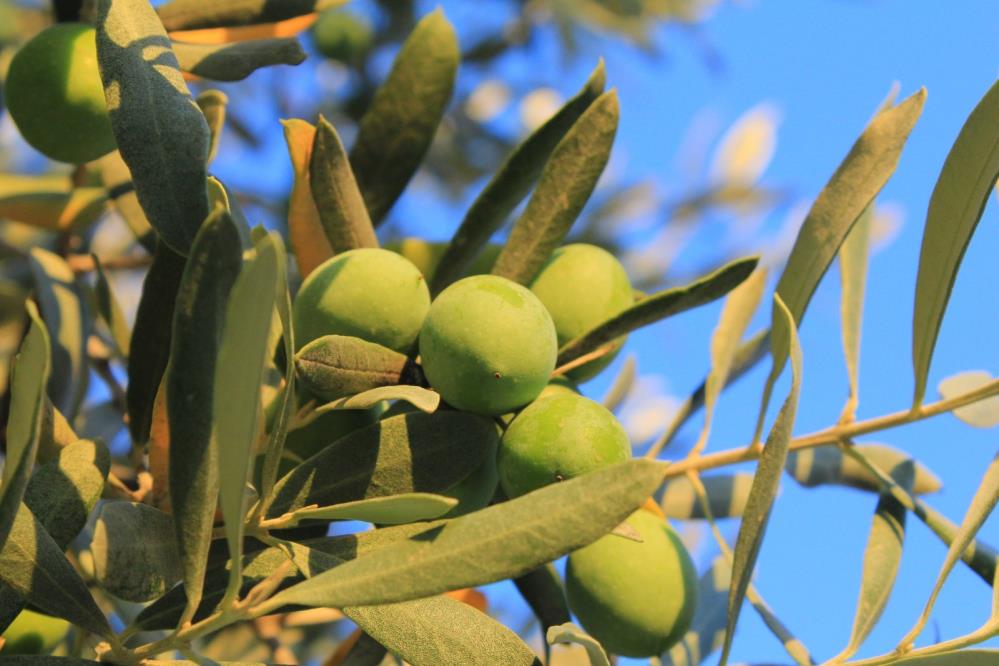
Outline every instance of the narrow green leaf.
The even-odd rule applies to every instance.
[[[609,158],[619,119],[619,104],[615,90],[600,95],[579,117],[554,148],[541,173],[533,193],[522,215],[514,224],[507,241],[496,260],[491,273],[528,285],[557,246],[561,244],[592,193]]]
[[[8,535],[0,547],[0,579],[27,601],[48,614],[64,618],[77,626],[109,639],[113,632],[79,575],[64,555],[62,548],[56,544],[27,507],[20,503]]]
[[[438,263],[431,282],[431,292],[436,294],[461,276],[533,186],[554,149],[583,113],[603,91],[606,78],[604,63],[601,59],[580,91],[573,97],[554,115],[537,129],[508,156],[472,204]]]
[[[428,596],[449,590],[476,586],[520,575],[591,542],[610,531],[643,502],[662,481],[664,464],[649,461],[634,460],[543,488],[520,497],[452,520],[391,548],[379,550],[275,595],[257,610],[262,613],[286,604],[336,607],[390,603]]]
[[[168,37],[156,13],[146,0],[97,0],[97,53],[112,126],[122,158],[130,170],[138,199],[150,223],[165,243],[178,253],[186,255],[209,209],[205,190],[206,166],[210,137],[205,118],[192,98],[181,74]]]
[[[799,326],[814,292],[856,221],[875,198],[895,170],[903,147],[922,110],[926,95],[925,88],[919,91],[897,105],[878,112],[864,130],[818,196],[803,223],[776,289],[792,315],[795,327]],[[765,388],[753,441],[759,440],[773,388],[787,361],[787,332],[778,332],[776,325],[782,316],[775,307],[772,316],[771,352],[773,363]]]
[[[519,576],[514,578],[513,581],[519,592],[531,609],[541,625],[542,631],[546,632],[551,627],[564,624],[571,621],[570,613],[563,588],[561,578],[551,563],[547,563]]]
[[[201,0],[170,0],[158,8],[159,16],[167,30],[171,31],[262,24],[282,21],[344,4],[345,0],[282,0],[278,3],[271,0],[215,0],[208,2]]]
[[[865,466],[833,444],[794,452],[789,455],[785,466],[788,473],[799,483],[808,487],[824,485],[840,485],[880,493],[882,484]],[[855,450],[881,469],[890,471],[910,458],[909,454],[896,448],[880,444],[856,444]],[[915,461],[916,469],[912,492],[916,494],[929,494],[939,491],[942,486],[940,479],[930,470],[921,463]]]
[[[321,114],[317,123],[310,161],[310,183],[312,195],[327,239],[334,253],[367,247],[379,247],[373,225],[347,156],[336,130]]]
[[[125,358],[129,357],[130,343],[130,330],[122,308],[112,292],[107,275],[97,255],[90,254],[94,262],[96,277],[96,286],[95,290],[98,312],[107,326],[114,344],[119,354]]]
[[[346,502],[330,506],[297,509],[292,515],[295,524],[304,520],[354,520],[383,525],[395,525],[434,519],[441,517],[457,505],[458,499],[430,493],[415,492]]]
[[[152,254],[156,248],[156,235],[145,214],[138,200],[130,172],[119,151],[115,150],[96,160],[97,168],[111,203],[124,220],[140,244]]]
[[[949,548],[929,598],[917,623],[901,641],[902,645],[911,645],[921,632],[928,621],[933,607],[944,583],[963,553],[973,541],[977,533],[999,501],[999,454],[997,454],[985,471],[982,481],[973,497],[960,527]]]
[[[849,396],[841,417],[841,420],[850,421],[854,419],[859,399],[858,382],[861,328],[867,272],[870,237],[874,206],[873,201],[859,216],[852,229],[847,235],[838,253],[841,284],[841,333],[849,384]]]
[[[590,666],[610,666],[610,662],[605,652],[599,642],[587,634],[580,628],[571,622],[548,628],[545,634],[546,640],[550,645],[559,644],[574,644],[582,646],[586,651]]]
[[[7,424],[5,457],[2,478],[0,482],[0,543],[4,542],[19,510],[37,455],[46,385],[50,370],[50,346],[48,333],[33,302],[27,300],[26,307],[31,324],[14,360],[10,385],[11,398]]]
[[[993,666],[999,659],[999,650],[995,649],[964,649],[931,656],[903,658],[892,663],[898,666]]]
[[[558,366],[563,365],[597,349],[623,335],[671,316],[718,299],[734,289],[751,275],[758,262],[758,257],[750,257],[736,260],[705,276],[687,285],[665,290],[639,300],[631,307],[562,346],[559,351]]]
[[[661,657],[662,666],[696,666],[706,660],[709,655],[722,646],[726,619],[727,600],[731,577],[731,568],[725,557],[721,556],[714,559],[710,567],[700,578],[698,586],[697,606],[689,628],[680,641]]]
[[[108,201],[107,192],[101,187],[79,187],[71,189],[61,187],[39,191],[37,186],[29,185],[20,191],[4,189],[0,195],[0,218],[32,225],[52,232],[82,232],[99,219],[106,208]]]
[[[774,307],[782,316],[774,322],[774,332],[788,346],[777,350],[786,356],[790,356],[792,367],[792,385],[768,438],[759,461],[743,515],[733,555],[732,576],[728,601],[726,630],[720,664],[724,666],[727,662],[739,614],[765,533],[768,520],[779,487],[780,479],[787,456],[800,395],[802,364],[802,356],[793,317],[778,293],[774,295]]]
[[[451,97],[460,56],[455,31],[439,7],[420,20],[404,43],[385,82],[377,90],[368,109],[359,123],[357,139],[350,152],[350,162],[372,221],[377,225],[383,220],[418,168],[431,143]]]
[[[634,385],[636,377],[636,364],[634,356],[629,356],[625,361],[620,371],[614,380],[610,388],[604,397],[602,403],[609,411],[614,412],[618,409],[630,393]]]
[[[173,533],[173,522],[170,515],[145,504],[122,501],[104,502],[97,515],[90,547],[94,562],[94,573],[96,581],[104,590],[122,599],[133,602],[146,602],[160,597],[182,577],[182,569]]]
[[[728,376],[736,359],[740,346],[740,342],[751,320],[759,305],[766,284],[767,274],[766,270],[755,271],[726,297],[718,323],[713,332],[710,345],[711,357],[711,369],[705,381],[704,402],[704,424],[694,449],[701,450],[707,443],[711,428],[715,404],[722,390],[728,381]]]
[[[52,405],[51,401],[46,393],[43,399],[43,404],[37,456],[38,462],[43,463],[56,459],[62,449],[80,439],[61,412]],[[115,431],[120,426],[120,422],[116,424]],[[120,421],[120,413],[115,418]],[[82,414],[85,420],[86,410]]]
[[[197,94],[196,103],[204,116],[210,131],[210,138],[207,162],[211,163],[216,156],[225,122],[228,102],[228,97],[220,90],[209,89]]]
[[[423,384],[423,378],[418,366],[405,355],[372,342],[351,336],[327,335],[306,344],[294,357],[294,362],[300,382],[314,395],[325,400],[334,400],[383,386],[392,386],[400,384]]]
[[[969,425],[980,428],[991,428],[999,425],[999,396],[994,396],[957,409],[952,412],[955,416]],[[987,371],[980,370],[957,373],[942,380],[937,387],[942,398],[948,399],[964,393],[972,391],[994,380],[993,376]]]
[[[99,666],[100,662],[78,658],[35,655],[4,655],[3,659],[5,664],[12,666]]]
[[[329,411],[346,409],[350,410],[374,408],[384,401],[401,400],[409,403],[425,413],[432,413],[436,411],[440,403],[441,397],[437,392],[417,386],[407,385],[397,385],[374,388],[355,395],[337,399],[319,406],[312,412],[317,416]]]
[[[271,232],[258,243],[251,259],[244,266],[229,293],[215,371],[213,406],[212,446],[218,450],[220,472],[219,483],[220,499],[230,556],[238,565],[242,560],[242,554],[247,488],[257,443],[260,420],[261,391],[268,360],[272,352],[270,331],[278,290],[278,253],[283,250],[275,232]],[[237,565],[233,570],[229,591],[234,596],[239,590],[241,573]]]
[[[244,79],[257,70],[276,65],[297,65],[305,60],[306,55],[297,39],[293,37],[288,37],[213,44],[187,43],[180,41],[172,41],[172,48],[176,55],[180,70],[208,80],[231,82]]]
[[[387,649],[367,633],[361,632],[358,638],[350,648],[342,661],[336,666],[380,666],[383,662],[388,653]]]
[[[166,379],[167,408],[170,436],[169,467],[169,487],[178,550],[184,571],[184,582],[193,605],[199,600],[219,489],[218,449],[211,445],[214,408],[213,399],[216,364],[226,307],[231,288],[241,268],[242,252],[238,231],[229,214],[220,205],[205,221],[191,249],[191,255],[185,268],[176,299],[170,355],[170,367]]]
[[[999,112],[999,82],[993,84],[970,114],[948,154],[931,196],[923,236],[915,294],[913,322],[913,361],[915,385],[913,404],[918,407],[924,398],[930,366],[940,327],[962,259],[999,175],[999,124],[995,121]]]
[[[64,414],[71,418],[75,416],[86,392],[89,368],[86,346],[89,320],[73,271],[61,257],[39,247],[31,248],[29,262],[34,280],[39,309],[49,331],[51,346],[51,374],[47,390],[55,406]]]
[[[219,205],[223,206],[230,215],[238,230],[243,250],[249,250],[254,246],[250,225],[236,198],[230,188],[223,182],[214,176],[208,176],[206,180],[206,189],[209,201],[210,209],[214,210]]]
[[[148,272],[145,278],[130,341],[130,352],[128,360],[128,383],[126,389],[126,401],[128,416],[128,424],[134,445],[142,447],[148,440],[152,418],[154,401],[168,363],[175,304],[186,260],[163,243],[158,243]]]
[[[869,635],[884,611],[893,588],[902,554],[905,532],[906,508],[890,494],[882,494],[879,499],[866,545],[860,591],[853,627],[847,648],[838,656],[844,661],[853,656]],[[907,492],[911,492],[915,477],[915,466],[913,460],[906,460],[890,471],[897,484]]]
[[[753,475],[748,473],[735,474],[719,474],[701,477],[707,496],[712,516],[717,519],[743,516],[753,481]],[[693,485],[686,476],[672,479],[656,492],[656,497],[666,517],[681,520],[698,519],[702,520],[707,518]]]
[[[274,488],[275,498],[267,514],[272,518],[311,505],[322,506],[412,492],[440,493],[465,478],[481,465],[488,451],[494,450],[498,436],[496,425],[489,419],[462,412],[439,412],[432,414],[417,412],[392,417],[356,431],[332,443],[282,478]]]

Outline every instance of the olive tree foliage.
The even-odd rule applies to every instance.
[[[999,602],[970,634],[915,647],[941,587],[953,568],[966,566],[994,588],[998,554],[975,535],[999,499],[999,462],[988,467],[965,515],[953,523],[922,497],[940,488],[940,479],[902,450],[854,442],[865,435],[951,412],[975,428],[996,426],[999,380],[978,372],[945,381],[940,400],[927,399],[926,381],[937,335],[962,258],[999,175],[999,87],[986,91],[957,135],[932,194],[913,294],[913,400],[898,412],[856,419],[860,318],[875,205],[923,111],[925,90],[883,103],[813,203],[782,269],[763,268],[755,256],[732,258],[683,283],[662,287],[653,275],[630,307],[560,346],[555,375],[602,354],[622,335],[724,298],[703,382],[643,456],[453,518],[445,491],[468,477],[486,458],[494,423],[441,405],[414,358],[356,338],[332,335],[319,345],[297,345],[290,308],[297,280],[337,252],[389,240],[392,208],[421,164],[452,164],[458,159],[432,142],[463,143],[447,130],[457,70],[522,43],[541,15],[557,22],[569,46],[579,35],[579,21],[606,22],[642,43],[647,12],[666,14],[684,3],[628,3],[635,13],[615,14],[616,3],[579,3],[589,14],[566,14],[565,3],[528,3],[514,30],[463,51],[442,10],[416,17],[407,3],[384,3],[390,25],[377,39],[404,41],[387,77],[326,117],[282,120],[295,180],[281,214],[286,235],[251,224],[237,193],[208,172],[222,133],[239,115],[204,80],[233,80],[250,68],[300,61],[293,37],[333,2],[289,0],[284,3],[173,0],[154,10],[146,0],[99,0],[82,7],[95,24],[103,84],[118,95],[111,117],[119,150],[64,177],[0,175],[0,216],[22,223],[5,234],[12,267],[0,286],[5,350],[8,355],[6,450],[0,497],[0,627],[28,606],[68,620],[76,629],[60,656],[28,659],[131,664],[156,657],[277,662],[317,655],[337,664],[378,664],[388,654],[415,664],[532,664],[541,659],[519,635],[486,612],[479,586],[512,578],[552,642],[582,645],[591,664],[608,663],[599,643],[571,625],[559,581],[547,564],[610,533],[651,496],[672,520],[708,522],[723,554],[702,574],[694,622],[678,644],[658,658],[665,664],[698,664],[717,651],[726,663],[742,611],[758,612],[796,664],[815,661],[751,581],[781,481],[852,486],[877,496],[852,634],[832,664],[990,664],[996,653],[972,647],[999,634]],[[569,234],[614,246],[614,211],[635,192],[624,186],[619,200],[590,201],[618,126],[618,102],[599,63],[574,97],[503,154],[427,277],[435,294],[488,257],[492,238],[509,238],[483,269],[526,284]],[[851,392],[838,422],[809,435],[794,434],[806,354],[796,336],[812,295],[835,261],[842,274],[842,331]],[[949,549],[922,613],[892,653],[854,660],[890,598],[909,514],[927,525]],[[767,359],[773,369],[762,387],[757,433],[738,448],[709,451],[711,416],[724,388]],[[289,435],[331,412],[373,408],[388,401],[413,406],[337,440],[304,460],[288,456]],[[704,206],[767,199],[756,183],[722,182],[671,205],[674,222],[693,225]],[[705,422],[696,446],[681,460],[660,459],[681,425],[701,411]],[[134,315],[116,297],[113,275],[139,270],[144,288]],[[111,214],[119,221],[119,254],[100,256],[86,252]],[[328,537],[329,524],[353,518],[379,528]],[[627,366],[605,401],[617,407],[635,377]],[[740,520],[737,540],[729,545],[714,525],[720,517]],[[110,400],[81,405],[89,380],[104,384]],[[323,387],[323,401],[297,402],[300,387]],[[771,313],[769,328],[747,331],[760,307]],[[772,395],[783,372],[792,375],[786,394]],[[769,401],[781,402],[773,424],[764,423]],[[181,73],[198,76],[201,93],[193,94]],[[748,462],[754,471],[718,472]]]

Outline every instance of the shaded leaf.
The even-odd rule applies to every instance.
[[[544,166],[532,195],[523,213],[513,225],[508,239],[496,260],[491,273],[528,285],[559,244],[561,244],[592,193],[609,158],[619,120],[619,105],[616,91],[612,90],[601,95],[584,111],[556,145]]]
[[[520,594],[528,604],[541,625],[542,631],[546,632],[551,627],[567,623],[571,621],[570,613],[559,574],[551,563],[547,563],[513,579],[514,583]]]
[[[999,175],[999,125],[995,120],[999,112],[999,82],[993,84],[970,114],[948,154],[931,196],[923,236],[915,293],[913,327],[914,407],[921,404],[925,394],[928,374],[939,330],[962,259]]]
[[[182,568],[174,538],[173,523],[169,515],[145,504],[122,501],[110,501],[103,504],[97,516],[90,548],[93,557],[95,579],[104,590],[124,600],[135,602],[144,602],[160,597],[182,577]]]
[[[176,299],[170,355],[170,368],[166,377],[166,396],[170,438],[169,473],[169,491],[179,555],[184,569],[184,582],[194,603],[199,598],[219,490],[218,450],[211,445],[213,421],[213,384],[226,306],[231,288],[241,268],[242,254],[238,231],[229,214],[221,207],[217,207],[205,222],[193,244]]]
[[[206,160],[209,150],[209,129],[203,115],[191,97],[180,71],[168,37],[156,13],[146,0],[98,0],[97,5],[97,53],[112,126],[121,155],[131,173],[138,199],[150,223],[162,240],[178,253],[186,255],[202,222],[210,212],[205,191]]]
[[[228,97],[220,90],[209,89],[198,94],[196,102],[205,117],[210,133],[209,149],[206,162],[211,163],[216,156],[225,122],[228,102]]]
[[[333,251],[327,238],[311,191],[310,168],[312,151],[315,139],[316,128],[304,120],[290,119],[281,121],[294,175],[294,180],[288,206],[288,233],[290,245],[297,262],[299,273],[304,280],[315,268],[334,255]]]
[[[210,207],[213,210],[220,205],[229,213],[238,231],[243,249],[248,250],[254,246],[249,222],[246,217],[231,189],[223,182],[214,176],[207,176],[206,185]]]
[[[327,335],[308,343],[295,355],[294,362],[300,382],[313,394],[325,400],[334,400],[366,391],[373,388],[403,384],[423,384],[422,374],[417,365],[405,355],[375,343],[351,336]]]
[[[581,645],[586,651],[591,666],[611,666],[606,653],[598,641],[587,634],[580,628],[571,622],[548,628],[545,633],[546,640],[550,645],[559,644],[574,644]]]
[[[297,65],[304,61],[306,56],[297,39],[293,37],[245,41],[225,44],[198,44],[175,41],[172,46],[181,70],[205,79],[217,81],[238,81],[244,79],[258,69],[276,65]]]
[[[95,162],[111,203],[143,247],[152,254],[156,248],[156,235],[140,204],[131,179],[131,173],[118,150],[114,150]]]
[[[712,516],[718,518],[740,517],[744,513],[754,475],[746,473],[720,474],[700,477],[706,492]],[[686,476],[671,479],[657,491],[656,496],[660,506],[666,517],[680,520],[697,519],[708,519],[698,499],[694,486]]]
[[[358,248],[379,247],[373,225],[347,156],[335,128],[320,114],[317,125],[309,163],[309,183],[319,218],[332,251],[336,253]]]
[[[555,114],[512,151],[473,202],[438,263],[431,282],[431,292],[435,294],[460,277],[536,182],[552,152],[581,115],[603,91],[606,78],[604,63],[601,59],[580,91]]]
[[[959,419],[972,426],[982,428],[991,428],[999,425],[999,396],[995,396],[955,409],[952,413]],[[937,387],[942,398],[949,399],[964,393],[980,388],[994,380],[990,372],[978,370],[962,372],[950,376],[942,380]]]
[[[726,619],[726,611],[731,575],[731,568],[725,557],[719,556],[714,559],[710,567],[700,578],[698,586],[697,605],[689,628],[680,641],[661,657],[663,666],[695,666],[703,662],[709,655],[722,646]]]
[[[838,254],[841,283],[841,333],[849,385],[849,396],[840,420],[850,421],[854,419],[859,398],[858,385],[859,361],[862,317],[866,284],[869,248],[874,206],[873,201],[860,215],[841,246]]]
[[[905,143],[922,110],[926,95],[925,88],[919,91],[897,105],[879,111],[867,126],[817,197],[801,227],[776,289],[792,316],[795,327],[799,326],[814,292],[856,221],[875,198],[894,171]],[[753,440],[758,441],[774,385],[787,362],[788,331],[776,327],[782,315],[775,307],[772,314],[771,352],[773,364],[766,384]]]
[[[48,462],[57,457],[62,449],[80,439],[61,412],[52,405],[51,401],[46,393],[43,399],[43,403],[37,457],[38,462]],[[86,418],[86,409],[81,417]],[[121,424],[115,423],[116,430]]]
[[[96,276],[95,291],[98,312],[107,326],[114,344],[119,354],[126,358],[129,356],[131,332],[123,311],[112,291],[105,271],[97,255],[91,254],[94,263]]]
[[[40,190],[35,186],[29,186],[20,191],[7,188],[0,189],[0,218],[32,225],[51,231],[66,232],[82,232],[99,219],[106,207],[108,200],[106,190],[98,187],[56,188]]]
[[[451,96],[460,55],[455,31],[440,8],[420,19],[401,47],[386,81],[379,87],[359,124],[357,139],[350,152],[350,162],[372,221],[377,225],[382,221],[418,168],[431,143]]]
[[[792,384],[788,395],[778,414],[759,460],[742,519],[733,555],[732,578],[729,592],[725,638],[720,662],[723,666],[727,661],[740,611],[764,537],[772,506],[778,490],[780,479],[788,453],[800,395],[802,360],[794,319],[778,294],[774,294],[774,307],[783,316],[775,321],[775,332],[788,348],[779,350],[784,356],[790,356],[792,364]]]
[[[522,496],[446,522],[406,541],[346,563],[305,583],[286,589],[262,604],[260,613],[287,604],[338,607],[396,602],[515,577],[591,542],[610,531],[647,498],[663,478],[664,464],[641,460],[634,460],[537,490]]]
[[[280,480],[274,489],[275,498],[267,514],[273,517],[311,505],[325,506],[365,499],[414,492],[440,493],[459,482],[480,466],[488,451],[494,450],[498,436],[496,425],[489,419],[462,412],[440,412],[432,414],[417,412],[392,417],[353,432],[326,447]]]
[[[666,318],[720,298],[746,280],[758,264],[758,257],[749,257],[734,261],[688,285],[665,290],[639,300],[632,306],[567,343],[559,351],[558,366],[563,365],[576,359],[583,355],[596,350],[623,335]]]
[[[840,485],[875,492],[881,492],[881,482],[866,467],[834,445],[830,445],[792,452],[788,456],[785,467],[788,473],[801,484],[808,487],[824,485]],[[896,448],[880,444],[857,444],[854,448],[872,463],[889,472],[910,458],[909,454]],[[939,491],[942,486],[940,479],[921,463],[915,461],[916,471],[912,492],[916,494],[927,494]]]
[[[76,414],[86,392],[89,368],[86,346],[89,319],[71,267],[61,257],[39,247],[32,247],[30,254],[30,264],[36,290],[36,296],[41,314],[49,330],[51,348],[51,374],[47,390],[52,402],[62,413],[72,417]]]
[[[355,520],[384,525],[395,525],[433,519],[441,517],[457,505],[458,499],[430,493],[413,492],[341,503],[331,506],[298,509],[291,515],[295,525],[301,520]]]
[[[276,2],[269,0],[217,0],[207,3],[202,0],[170,0],[158,8],[159,15],[167,31],[188,30],[217,27],[253,25],[280,21],[317,12],[343,4],[345,0],[283,0]]]
[[[636,377],[636,364],[634,356],[630,356],[625,359],[624,364],[604,397],[602,402],[605,408],[614,413],[629,395],[634,385]]]
[[[441,400],[440,394],[434,391],[417,386],[407,385],[397,385],[374,388],[355,395],[342,398],[318,406],[313,413],[318,416],[329,411],[347,409],[368,409],[376,407],[384,401],[401,400],[407,402],[422,411],[428,413],[436,412]]]

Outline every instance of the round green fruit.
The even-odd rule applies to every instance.
[[[459,409],[486,415],[500,415],[533,401],[546,385],[554,368],[557,354],[556,332],[550,316],[538,299],[527,289],[503,277],[484,275],[464,278],[445,289],[434,301],[420,334],[419,345],[423,369],[432,387],[438,391],[446,402]]]
[[[60,23],[44,30],[20,48],[10,62],[4,94],[5,103],[17,128],[28,143],[53,160],[77,164],[93,160],[113,150],[116,145],[109,118],[97,57],[95,31],[91,26],[80,23]]]
[[[344,11],[328,10],[322,13],[312,28],[312,35],[317,51],[328,58],[348,64],[354,63],[370,49],[373,41],[373,32],[370,25],[353,14]]]
[[[46,654],[52,651],[66,636],[70,626],[68,622],[62,619],[27,610],[23,610],[14,620],[3,633],[4,643],[3,648],[0,652],[3,656],[16,655],[31,655]]]
[[[555,324],[560,346],[584,333],[631,306],[634,301],[633,290],[624,267],[613,255],[600,247],[582,243],[566,245],[557,249],[541,269],[529,288],[547,308]],[[570,371],[567,376],[578,382],[586,381],[596,375],[612,361],[626,340],[620,337],[610,353]]]
[[[642,543],[612,533],[569,555],[565,582],[569,606],[586,631],[600,642],[610,653],[637,658],[659,656],[681,639],[688,629],[697,603],[697,574],[690,557],[675,531],[665,522],[650,512],[639,509],[625,521],[641,535]]]
[[[430,297],[426,282],[418,269],[410,262],[398,254],[385,249],[363,248],[338,254],[317,267],[304,281],[295,299],[293,317],[298,349],[321,336],[333,334],[358,337],[403,353],[411,353],[430,305]]]
[[[498,465],[501,486],[508,497],[513,498],[554,482],[570,479],[605,467],[626,461],[631,455],[631,448],[627,435],[612,413],[598,403],[579,395],[564,391],[537,400],[520,412],[506,430],[501,440],[498,456]]]

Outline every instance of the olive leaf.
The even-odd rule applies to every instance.
[[[900,666],[992,666],[999,658],[999,649],[962,649],[929,656],[915,656],[902,658],[891,663]]]
[[[687,285],[665,290],[639,300],[632,306],[576,338],[565,343],[559,351],[558,366],[564,365],[588,353],[596,350],[623,335],[666,318],[720,298],[740,284],[751,275],[758,262],[757,256],[734,260],[713,272]]]
[[[613,529],[649,496],[662,479],[665,464],[642,460],[632,460],[528,493],[521,497],[454,519],[389,548],[378,550],[276,594],[257,608],[256,613],[263,614],[287,604],[338,607],[390,603],[428,596],[449,590],[472,587],[520,575],[591,542]]]
[[[549,628],[567,623],[571,621],[570,613],[563,588],[561,578],[551,563],[546,563],[512,580],[520,594],[531,609],[541,625],[542,631],[547,632]]]
[[[386,80],[377,90],[368,109],[360,120],[357,138],[350,152],[350,162],[371,219],[376,226],[382,221],[418,168],[431,143],[451,97],[460,56],[455,31],[439,7],[419,21],[403,44]]]
[[[469,208],[438,263],[431,282],[431,292],[437,294],[463,273],[533,186],[554,149],[583,113],[603,93],[606,77],[604,63],[601,59],[580,91],[557,112],[511,152]]]
[[[236,197],[226,184],[214,176],[208,176],[206,180],[206,189],[211,210],[221,205],[230,215],[238,231],[243,250],[249,250],[254,246],[249,222],[241,208]]]
[[[789,453],[785,466],[787,472],[799,483],[808,487],[824,485],[840,485],[875,492],[881,492],[881,481],[852,456],[847,455],[836,445],[828,445]],[[909,454],[893,447],[880,444],[856,444],[855,450],[881,469],[890,471],[910,458]],[[940,479],[922,463],[916,462],[915,477],[912,492],[916,494],[929,494],[939,491],[942,486]]]
[[[30,253],[29,262],[34,280],[40,313],[49,328],[51,351],[51,373],[47,390],[55,406],[64,414],[71,418],[75,416],[86,392],[89,368],[86,346],[90,321],[73,272],[64,259],[40,247],[32,247]]]
[[[915,292],[912,351],[915,386],[913,404],[918,407],[924,398],[932,356],[943,317],[964,254],[999,176],[999,129],[995,120],[999,110],[999,82],[993,84],[970,114],[948,154],[931,196],[924,229]]]
[[[146,0],[97,0],[97,54],[112,126],[121,156],[131,173],[138,199],[148,220],[163,241],[179,254],[186,255],[209,209],[205,189],[206,167],[210,137],[205,118],[192,98],[180,72],[170,41],[156,13]]]
[[[619,119],[619,105],[616,91],[612,90],[602,94],[588,106],[552,150],[523,213],[513,225],[508,239],[496,260],[491,273],[528,285],[556,248],[564,239],[590,197],[609,158]]]
[[[168,363],[175,304],[186,261],[184,257],[160,241],[156,247],[152,262],[145,278],[130,341],[130,354],[128,358],[128,383],[126,387],[126,401],[129,429],[134,445],[144,445],[149,437],[153,414],[154,401]]]
[[[71,657],[50,656],[36,655],[4,655],[4,663],[13,666],[99,666],[101,662]]]
[[[152,254],[156,248],[156,235],[146,216],[138,200],[131,174],[119,151],[115,150],[98,159],[95,163],[111,203],[142,246]]]
[[[455,507],[459,501],[454,498],[430,493],[412,492],[340,503],[335,505],[311,508],[307,507],[296,510],[290,516],[293,525],[305,520],[352,520],[368,522],[383,525],[395,525],[439,518]]]
[[[157,10],[165,28],[170,31],[271,23],[306,15],[343,4],[345,0],[283,0],[276,2],[269,0],[216,0],[207,3],[202,0],[171,0],[161,5]]]
[[[603,398],[602,403],[609,411],[614,412],[618,409],[628,396],[634,386],[636,378],[636,364],[634,356],[629,356],[625,360],[620,372],[616,375],[612,384]]]
[[[879,193],[896,168],[902,149],[922,111],[926,96],[926,89],[921,89],[897,105],[880,110],[866,127],[816,199],[803,222],[776,289],[792,315],[795,327],[799,326],[814,292],[856,221]],[[777,323],[783,315],[775,308],[772,313],[771,353],[773,364],[765,386],[753,441],[759,440],[773,388],[787,361],[787,332],[778,332]]]
[[[313,414],[317,416],[333,410],[344,410],[369,409],[377,406],[386,401],[400,400],[407,402],[423,412],[432,413],[436,411],[440,404],[441,398],[440,394],[432,390],[412,385],[398,385],[373,388],[358,394],[337,399],[319,406],[313,410]]]
[[[745,507],[733,554],[732,573],[727,610],[727,622],[720,663],[724,666],[727,662],[741,607],[747,591],[763,539],[788,452],[800,394],[802,363],[802,355],[792,314],[777,292],[774,296],[774,307],[783,316],[776,320],[774,330],[788,348],[778,350],[790,357],[792,364],[792,385],[764,446]]]
[[[735,474],[719,474],[700,477],[706,492],[712,516],[718,518],[741,517],[745,510],[754,476],[745,472]],[[707,515],[700,503],[693,485],[687,476],[671,479],[657,491],[656,498],[666,517],[680,520],[697,519],[706,519]]]
[[[95,581],[106,591],[124,600],[135,602],[144,602],[160,597],[182,577],[183,572],[173,533],[173,522],[170,515],[145,504],[122,501],[109,501],[103,503],[97,515],[89,548],[93,556]]]
[[[334,400],[383,386],[394,386],[400,384],[419,385],[425,383],[419,367],[405,355],[378,344],[355,337],[338,335],[327,335],[308,343],[293,357],[299,381],[313,394],[325,400]]]
[[[306,55],[296,37],[253,40],[218,44],[201,44],[178,41],[172,42],[172,47],[177,59],[180,70],[202,78],[217,81],[238,81],[246,78],[256,70],[276,65],[297,65],[305,60]]]
[[[106,191],[98,187],[78,187],[70,189],[63,187],[53,187],[40,190],[36,185],[22,188],[3,188],[0,192],[0,218],[11,221],[15,221],[56,232],[83,232],[99,219],[107,206],[108,198]]]
[[[281,120],[294,176],[294,180],[288,206],[288,233],[290,245],[296,259],[299,273],[304,279],[318,266],[334,255],[333,251],[327,238],[311,190],[310,170],[312,150],[315,140],[316,128],[306,121],[298,119]]]
[[[268,359],[272,352],[270,329],[278,292],[279,270],[278,253],[284,251],[277,233],[270,232],[257,243],[255,251],[239,273],[228,296],[215,370],[212,410],[212,445],[218,452],[220,474],[219,479],[220,501],[230,555],[238,565],[242,560],[242,555],[247,481],[250,475],[260,420],[261,389]],[[240,587],[241,570],[236,565],[233,570],[229,591],[234,596]]]
[[[858,383],[861,327],[867,271],[870,238],[874,207],[873,201],[860,215],[843,242],[838,253],[841,287],[841,332],[849,386],[849,396],[843,410],[843,419],[848,421],[854,418],[859,399]]]
[[[228,97],[220,90],[208,89],[198,94],[196,101],[199,108],[205,117],[210,133],[209,148],[207,158],[207,163],[211,163],[216,156],[225,122],[227,113]]]
[[[274,517],[312,505],[323,506],[413,492],[437,493],[446,490],[466,477],[481,465],[488,451],[494,450],[498,436],[496,425],[489,419],[462,412],[439,412],[432,414],[417,412],[392,417],[353,432],[331,444],[298,466],[276,484],[268,515]]]
[[[731,567],[724,555],[713,559],[710,567],[701,575],[698,585],[697,604],[690,626],[684,636],[660,658],[663,666],[696,666],[706,660],[709,655],[722,646],[725,626],[728,593],[731,577]]]
[[[91,254],[94,264],[96,277],[95,286],[95,292],[98,313],[104,321],[107,326],[114,344],[118,353],[125,358],[128,358],[130,349],[130,330],[123,311],[111,288],[107,275],[97,255]]]
[[[198,603],[219,492],[218,450],[212,444],[214,380],[226,306],[231,288],[241,268],[242,258],[241,242],[234,222],[224,208],[218,205],[204,223],[193,244],[176,299],[170,355],[170,368],[166,377],[166,394],[170,439],[169,464],[169,489],[179,555],[184,569],[184,582],[193,605]]]
[[[329,245],[334,253],[367,247],[379,247],[371,219],[349,161],[336,130],[321,114],[317,124],[309,164],[309,180],[312,196]]]
[[[953,415],[969,425],[980,428],[991,428],[999,425],[999,396],[994,396],[951,411]],[[938,386],[938,390],[942,398],[947,399],[977,389],[994,380],[993,376],[988,371],[978,370],[958,373],[941,380]]]
[[[574,644],[582,646],[587,654],[590,666],[610,666],[610,662],[605,652],[599,642],[587,634],[579,627],[570,622],[548,628],[545,633],[547,643],[551,645],[558,644]]]
[[[27,301],[25,305],[30,321],[30,326],[14,360],[10,388],[11,397],[7,422],[5,458],[0,487],[0,544],[5,541],[21,505],[37,455],[45,397],[45,388],[50,372],[50,351],[49,334],[33,302]]]

